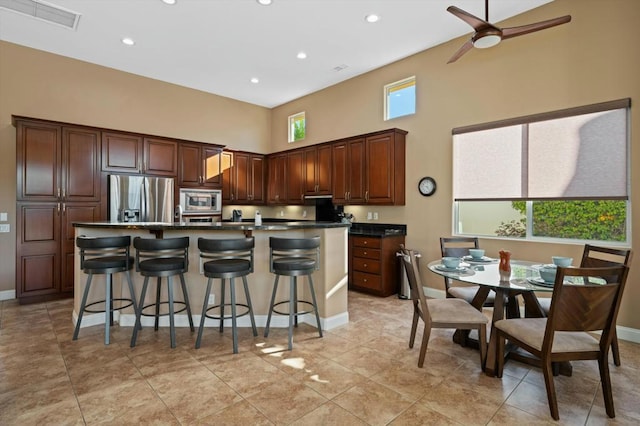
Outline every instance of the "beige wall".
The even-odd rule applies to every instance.
[[[407,201],[405,207],[349,207],[359,221],[366,221],[366,211],[378,211],[379,222],[406,223],[408,227],[407,245],[422,251],[427,259],[439,257],[438,236],[451,234],[451,128],[628,97],[632,99],[632,128],[640,128],[640,115],[634,106],[640,97],[640,56],[637,43],[640,38],[640,3],[636,0],[558,0],[506,22],[505,26],[514,26],[571,13],[573,20],[570,24],[505,42],[492,50],[470,52],[453,65],[445,63],[465,40],[458,39],[269,111],[263,108],[0,42],[0,211],[9,211],[12,233],[0,235],[0,291],[13,289],[15,260],[15,131],[10,122],[11,114],[22,115],[225,144],[237,149],[266,152],[288,149],[286,120],[288,115],[305,110],[308,122],[307,139],[300,146],[393,127],[407,129]],[[417,76],[417,114],[386,122],[382,120],[382,85],[412,75]],[[501,247],[513,251],[514,257],[545,261],[553,254],[579,256],[583,246],[483,240],[482,245],[494,256]],[[620,325],[640,329],[640,316],[633,311],[640,297],[640,288],[634,284],[640,277],[640,255],[636,255],[619,320]],[[436,194],[428,198],[419,196],[416,187],[419,178],[426,175],[434,176],[439,184]],[[442,280],[430,274],[424,274],[429,286],[442,289]],[[640,166],[640,150],[632,149],[632,172]],[[638,199],[640,187],[634,186],[631,198]],[[635,209],[633,222],[638,223],[639,209]],[[632,145],[640,138],[635,131],[632,135]],[[638,239],[640,230],[635,229],[633,241]]]
[[[454,40],[380,69],[276,108],[273,112],[272,141],[274,150],[287,149],[286,116],[305,110],[307,121],[307,144],[393,127],[408,130],[407,150],[406,207],[349,207],[359,221],[366,221],[366,211],[379,211],[379,222],[406,223],[408,227],[407,245],[421,251],[427,260],[439,257],[438,237],[451,234],[452,200],[452,128],[629,97],[632,101],[631,128],[640,129],[640,113],[635,105],[640,99],[640,50],[637,43],[640,38],[640,3],[636,0],[558,0],[530,12],[507,21],[504,26],[515,26],[569,14],[573,15],[571,23],[541,32],[506,41],[494,49],[469,52],[454,64],[445,63],[465,40]],[[417,77],[417,114],[386,122],[382,120],[383,110],[382,88],[386,84],[413,75]],[[510,249],[515,257],[549,262],[551,254],[569,255],[579,260],[583,245],[543,244],[484,239],[481,244],[494,256],[500,248]],[[640,255],[636,254],[619,318],[619,324],[640,330],[640,315],[634,310],[640,300]],[[417,186],[419,178],[426,175],[434,176],[439,186],[435,195],[429,198],[418,195]],[[639,131],[632,131],[632,176],[640,167],[640,150],[634,147],[640,140]],[[429,287],[443,289],[442,279],[427,272],[424,276]],[[640,199],[640,185],[633,185],[632,199]],[[633,211],[633,223],[639,223],[640,208]],[[640,240],[640,226],[635,226],[633,241]]]

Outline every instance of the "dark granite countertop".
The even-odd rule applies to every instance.
[[[349,230],[349,235],[371,236],[376,237],[403,236],[406,236],[406,225],[397,224],[369,223],[356,223],[351,223],[351,227]]]
[[[188,223],[140,222],[111,222],[107,221],[99,222],[74,222],[73,227],[81,227],[110,229],[135,229],[158,230],[205,230],[214,231],[219,230],[223,231],[232,230],[248,231],[253,230],[264,230],[268,231],[273,230],[304,229],[349,227],[351,224],[346,224],[334,222],[301,221],[281,222],[271,222],[263,220],[262,225],[257,226],[252,222],[221,222],[217,223],[197,222]]]

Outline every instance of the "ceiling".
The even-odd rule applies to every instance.
[[[465,34],[471,35],[471,27],[445,10],[448,6],[454,5],[484,19],[484,0],[274,0],[270,6],[259,5],[256,0],[177,0],[176,5],[168,5],[159,0],[51,0],[47,3],[81,14],[76,30],[64,27],[0,8],[0,39],[17,44],[266,107],[274,107],[398,60]],[[490,0],[489,20],[494,23],[543,5],[552,0]],[[365,15],[376,13],[381,19],[373,24],[365,22]],[[473,59],[471,53],[450,66],[463,66]],[[128,47],[120,41],[124,37],[131,37],[136,44]],[[295,56],[303,50],[308,56],[300,60]],[[249,81],[254,77],[260,79],[258,84]]]

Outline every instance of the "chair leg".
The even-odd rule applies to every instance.
[[[83,294],[83,296],[78,314],[78,316],[73,336],[72,340],[77,340],[79,332],[84,311],[92,280],[93,274],[89,273]]]
[[[175,348],[176,346],[175,325],[174,320],[174,301],[173,286],[172,277],[168,275],[167,279],[169,310],[170,334],[171,348]]]
[[[195,332],[193,321],[192,314],[185,281],[184,276],[181,272],[179,275],[183,294],[186,307],[187,314],[191,332]]]
[[[161,285],[161,277],[157,277],[156,282],[156,297],[155,310],[155,314],[154,331],[158,331],[159,324],[160,310]]]
[[[251,300],[249,292],[248,287],[246,276],[243,276],[242,279],[243,279],[243,283],[245,294],[246,299],[249,311],[249,314],[252,326],[253,335],[256,336],[258,335],[254,316],[253,311]]]
[[[202,312],[198,334],[195,346],[196,349],[200,348],[203,331],[205,322],[208,304],[208,297],[210,293],[211,289],[212,282],[212,278],[208,278],[207,286],[204,298]]]
[[[555,420],[559,420],[559,415],[558,406],[554,382],[552,371],[552,366],[550,361],[543,359],[542,366],[547,394],[549,407],[551,416]]]
[[[136,342],[137,338],[138,330],[142,328],[141,325],[141,316],[147,289],[149,278],[147,275],[144,280],[141,295],[140,301],[138,305],[140,307],[136,315],[136,321],[134,325],[134,328],[130,344],[130,347],[135,347]]]
[[[278,283],[279,279],[279,275],[276,274],[275,277],[274,285],[271,299],[269,307],[268,315],[266,324],[264,332],[264,338],[268,337],[273,308],[274,307],[275,299],[277,291]]]
[[[297,329],[298,325],[298,314],[297,316],[298,311],[297,310],[298,306],[297,283],[297,277],[293,277],[292,281],[296,284],[293,287],[293,298],[291,303],[290,304],[294,312],[294,325]]]
[[[220,315],[219,332],[221,333],[223,332],[224,324],[225,309],[226,289],[226,281],[223,277],[223,279],[221,279],[221,299],[219,304],[220,310]]]
[[[617,336],[617,332],[615,327],[613,327],[612,331],[613,335],[611,345],[611,350],[613,355],[614,363],[616,366],[620,366],[621,364],[619,349],[618,341]]]
[[[230,282],[231,309],[232,325],[233,349],[234,354],[238,354],[238,336],[237,329],[236,306],[235,281],[235,279],[231,277]]]
[[[418,302],[417,300],[413,300],[414,307],[412,324],[410,337],[409,344],[409,348],[413,348],[419,319],[418,306]]]
[[[608,351],[604,351],[604,353],[601,353],[598,359],[599,368],[605,405],[605,409],[607,414],[610,418],[614,418],[615,414],[609,370],[608,359]]]
[[[135,293],[133,285],[129,271],[127,270],[125,273],[127,280],[128,286],[130,293],[131,297],[131,301],[134,309],[134,313],[137,319],[138,309],[138,305],[136,301]]]
[[[105,281],[105,334],[104,339],[105,345],[108,345],[110,341],[110,330],[112,314],[112,297],[111,293],[112,287],[112,274],[106,274]]]
[[[419,368],[422,368],[423,366],[426,355],[429,340],[430,336],[431,328],[425,324],[421,346],[418,365]]]
[[[288,350],[292,351],[293,343],[293,335],[294,319],[297,317],[294,313],[294,304],[297,305],[296,296],[297,276],[291,276],[290,279],[289,315],[288,338]]]
[[[310,285],[310,289],[312,300],[313,305],[316,318],[317,325],[320,338],[321,337],[323,337],[322,329],[319,314],[317,301],[315,292],[313,282],[311,275],[308,275],[309,285]]]
[[[478,340],[480,355],[481,365],[480,363],[481,367],[484,371],[485,362],[486,362],[487,347],[486,324],[480,324],[478,331]]]
[[[505,349],[505,337],[495,328],[493,332],[497,333],[495,345],[496,361],[496,367],[495,374],[497,378],[502,378],[504,365]],[[485,368],[486,366],[486,359],[485,361]]]

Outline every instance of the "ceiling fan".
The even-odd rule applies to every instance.
[[[569,15],[517,27],[504,28],[500,28],[488,22],[489,18],[488,4],[489,0],[485,0],[485,21],[455,6],[449,6],[447,10],[474,28],[475,32],[473,36],[451,57],[448,63],[453,63],[473,47],[480,48],[487,48],[497,45],[500,41],[538,31],[555,26],[570,22],[572,17]]]

